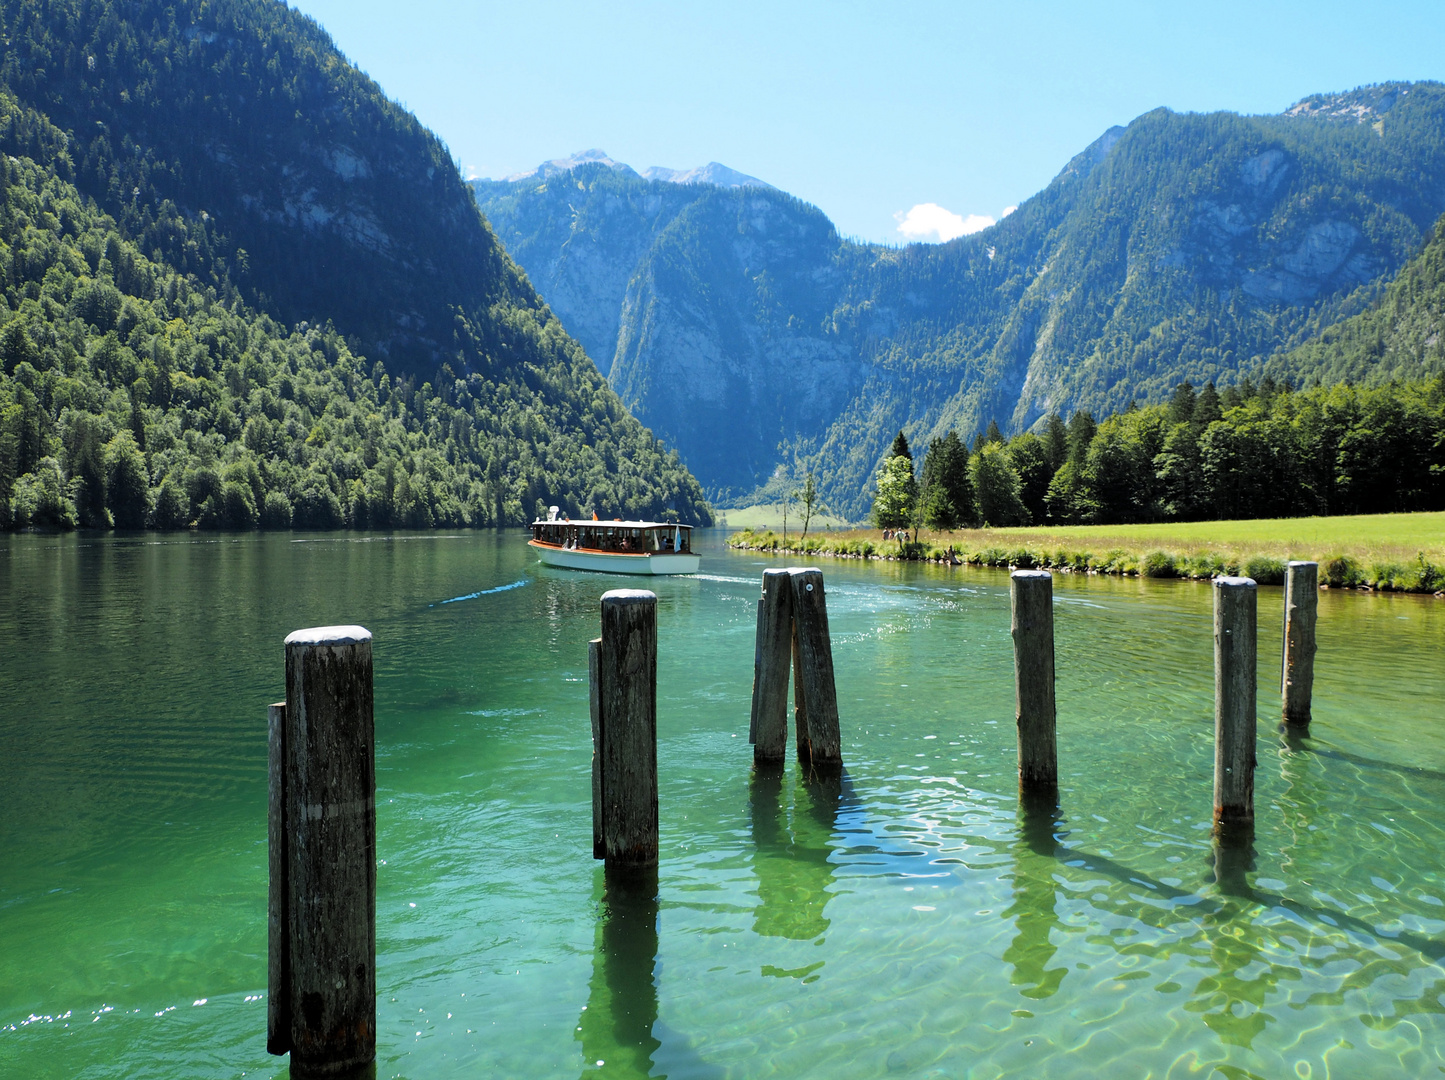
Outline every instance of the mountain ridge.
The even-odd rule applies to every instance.
[[[637,170],[626,164],[613,159],[603,150],[594,148],[577,152],[565,158],[551,159],[531,169],[503,177],[500,182],[511,183],[534,179],[546,180],[556,178],[586,165],[599,165],[626,176],[675,184],[708,184],[721,187],[759,187],[773,189],[772,185],[715,161],[689,169],[673,169],[656,165]]]
[[[1180,381],[1228,383],[1368,304],[1421,244],[1445,205],[1445,90],[1439,83],[1397,83],[1304,98],[1288,113],[1263,117],[1154,110],[1106,132],[1064,165],[1051,184],[985,231],[937,245],[871,246],[841,239],[821,212],[781,192],[698,188],[689,198],[629,178],[578,169],[560,191],[535,182],[473,184],[487,218],[568,325],[589,325],[579,338],[633,410],[668,437],[716,498],[744,498],[780,464],[815,469],[834,508],[861,517],[874,471],[899,427],[916,442],[956,428],[967,437],[996,419],[1008,432],[1029,428],[1053,410],[1111,412],[1135,400],[1160,402]],[[823,357],[843,356],[849,399],[835,410],[780,410],[780,388],[806,402]],[[688,356],[727,357],[725,373],[700,383]],[[734,387],[702,400],[688,390],[693,384]]]
[[[149,515],[167,490],[195,489],[185,508],[154,520],[167,526],[234,520],[253,526],[266,498],[333,507],[318,519],[329,525],[373,523],[519,524],[550,503],[587,511],[712,520],[698,483],[625,408],[498,241],[440,141],[340,54],[316,23],[280,4],[254,0],[138,0],[124,5],[64,0],[0,0],[0,59],[6,152],[69,185],[40,196],[12,184],[9,249],[33,251],[32,263],[7,266],[0,319],[8,350],[0,377],[0,487],[8,500],[40,459],[62,487],[83,481],[95,449],[130,431],[143,455]],[[248,477],[252,513],[226,517],[204,510],[216,477],[237,469]],[[81,521],[103,525],[110,511],[94,483]],[[410,506],[420,485],[428,513],[373,516],[371,506]],[[91,249],[78,254],[69,221],[84,222]],[[205,299],[196,312],[171,310],[177,293]],[[150,450],[153,428],[167,452]]]

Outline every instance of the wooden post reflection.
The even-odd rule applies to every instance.
[[[643,869],[626,873],[608,872],[597,929],[588,1003],[577,1022],[585,1060],[582,1077],[649,1076],[660,1042],[653,1036],[658,1012],[655,968],[658,946],[658,900],[656,871]]]
[[[825,914],[834,878],[831,841],[846,783],[843,776],[799,778],[793,782],[791,816],[784,800],[785,770],[757,768],[752,777],[750,791],[750,817],[755,849],[753,865],[758,882],[759,903],[754,910],[754,931],[762,936],[815,942],[825,935],[831,923]],[[797,968],[764,965],[763,974],[814,980],[822,960]]]
[[[1056,911],[1057,892],[1054,874],[1058,865],[1056,832],[1060,818],[1057,795],[1052,791],[1031,791],[1025,787],[1021,792],[1018,810],[1018,839],[1014,845],[1013,904],[1002,914],[1015,920],[1016,934],[1002,958],[1014,967],[1009,980],[1025,998],[1044,999],[1056,993],[1068,969],[1067,965],[1052,968],[1048,967],[1058,950],[1051,937],[1061,926]]]
[[[1246,874],[1254,869],[1253,823],[1242,823],[1233,828],[1216,829],[1212,854],[1215,881],[1224,900],[1219,910],[1203,915],[1200,927],[1209,944],[1210,971],[1202,977],[1185,1009],[1199,1014],[1204,1023],[1225,1043],[1248,1048],[1274,1017],[1264,1010],[1266,1001],[1274,992],[1282,976],[1298,978],[1298,971],[1274,964],[1257,944],[1258,936],[1244,911],[1257,903]],[[1246,970],[1251,974],[1246,978],[1240,975]]]

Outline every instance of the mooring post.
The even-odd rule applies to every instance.
[[[760,671],[763,640],[765,635],[764,624],[764,599],[760,596],[756,604],[754,674],[750,712],[750,720],[748,740],[750,745],[757,745],[757,723],[759,708]]]
[[[286,811],[286,746],[285,742],[286,704],[283,700],[268,707],[268,944],[267,1049],[270,1054],[283,1055],[291,1051],[288,927],[289,892]]]
[[[793,724],[797,759],[806,764],[810,759],[807,718],[807,709],[804,694],[802,668],[802,657],[799,643],[797,621],[795,617],[790,622],[790,643],[792,666],[793,704]]]
[[[593,819],[593,859],[605,859],[603,820],[604,797],[602,783],[602,737],[600,691],[600,656],[601,638],[588,642],[589,684],[589,706],[591,725],[593,754],[591,764]]]
[[[1311,721],[1312,686],[1316,648],[1316,633],[1318,598],[1318,563],[1310,561],[1292,561],[1287,564],[1285,585],[1284,646],[1282,665],[1282,711],[1285,722],[1290,726],[1307,731]]]
[[[651,591],[624,589],[605,592],[601,599],[601,635],[599,649],[599,723],[601,754],[601,800],[605,866],[609,870],[641,870],[657,866],[659,825],[657,793],[656,724],[656,674],[657,652],[656,597]]]
[[[293,1076],[330,1076],[364,1066],[375,1060],[376,1032],[375,973],[376,842],[372,648],[370,631],[358,626],[331,626],[296,631],[285,639],[286,703],[271,713],[280,728],[279,769],[272,771],[272,806],[281,805],[280,850],[272,852],[273,873],[280,858],[285,918],[272,923],[271,963],[270,985],[283,981],[275,1041],[268,1038],[268,1048],[289,1047]]]
[[[1052,596],[1052,574],[1042,570],[1014,570],[1010,576],[1011,632],[1014,644],[1018,773],[1021,790],[1044,791],[1057,788],[1055,668]]]
[[[1257,650],[1257,591],[1254,579],[1239,577],[1214,578],[1215,726],[1214,816],[1217,831],[1252,827],[1254,816],[1253,797],[1256,760]]]
[[[796,636],[796,671],[804,715],[800,720],[799,740],[800,758],[803,747],[803,728],[805,724],[807,760],[813,770],[822,773],[837,771],[842,768],[840,726],[822,571],[815,568],[791,568],[789,572],[792,588],[793,619]]]
[[[791,573],[785,569],[764,570],[758,618],[753,707],[751,726],[755,764],[779,763],[785,759],[787,741],[787,697],[793,647]]]

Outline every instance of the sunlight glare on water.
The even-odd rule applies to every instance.
[[[1056,576],[1060,808],[1021,807],[1016,791],[1007,578],[1002,572],[824,560],[847,770],[840,782],[810,782],[792,761],[780,774],[754,776],[747,736],[756,598],[765,561],[701,535],[702,574],[647,582],[659,595],[659,897],[605,897],[601,865],[592,860],[586,641],[597,634],[599,594],[637,580],[540,568],[517,533],[456,535],[0,536],[0,731],[6,751],[0,849],[0,1076],[285,1076],[285,1060],[266,1056],[266,704],[282,696],[282,638],[300,626],[360,622],[375,634],[378,806],[378,1076],[675,1077],[1385,1077],[1445,1072],[1445,833],[1445,603],[1432,598],[1322,592],[1313,735],[1287,739],[1277,732],[1280,590],[1261,588],[1257,831],[1253,851],[1216,867],[1209,834],[1212,766],[1212,634],[1208,584]]]

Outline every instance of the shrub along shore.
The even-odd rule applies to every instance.
[[[993,529],[967,529],[909,534],[909,539],[881,539],[878,529],[784,537],[773,530],[741,530],[726,541],[732,548],[813,556],[928,562],[1008,568],[1043,568],[1068,572],[1168,578],[1206,579],[1223,574],[1249,576],[1262,585],[1282,585],[1287,560],[1306,559],[1319,562],[1321,585],[1336,588],[1424,593],[1445,597],[1445,513],[1379,515],[1318,519],[1198,523],[1194,525]]]

